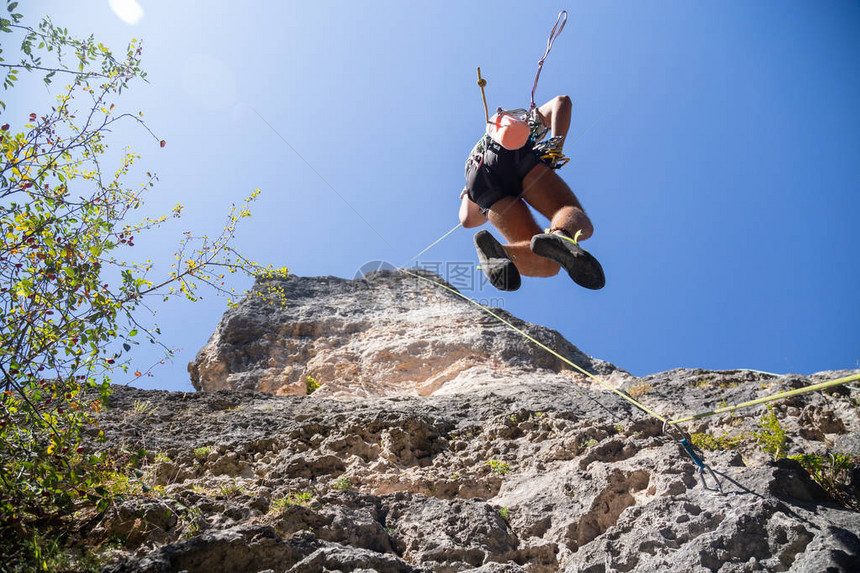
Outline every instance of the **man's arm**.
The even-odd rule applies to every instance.
[[[545,126],[551,128],[551,136],[566,136],[569,130],[571,119],[572,104],[570,99],[567,95],[562,95],[554,98],[538,108],[539,113]]]

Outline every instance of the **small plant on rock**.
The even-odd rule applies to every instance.
[[[773,407],[769,406],[767,410],[762,416],[759,422],[760,430],[755,433],[755,438],[764,451],[768,453],[776,460],[785,457],[787,442],[786,434],[774,412]]]
[[[135,414],[142,415],[151,414],[152,406],[151,402],[147,401],[139,400],[135,400],[132,409]]]
[[[337,490],[342,491],[350,491],[353,487],[352,481],[345,477],[340,477],[335,483],[332,487]]]
[[[282,498],[276,498],[271,501],[269,509],[269,513],[280,513],[292,505],[287,497]]]
[[[280,513],[292,506],[297,505],[306,507],[310,505],[313,500],[313,496],[311,492],[307,491],[302,492],[290,492],[287,496],[273,499],[270,505],[269,513]]]
[[[306,387],[307,395],[311,394],[321,387],[320,383],[313,377],[309,375],[305,377],[305,383]]]
[[[194,449],[193,454],[196,459],[200,461],[204,461],[212,450],[212,446],[203,446]]]
[[[744,440],[748,437],[746,434],[740,434],[736,436],[720,435],[713,435],[709,433],[704,432],[700,433],[694,433],[690,435],[690,441],[692,445],[700,449],[715,450],[730,450],[735,448],[742,444]]]
[[[202,514],[202,510],[197,507],[189,507],[181,506],[177,508],[180,510],[179,519],[179,523],[180,527],[185,526],[185,531],[183,535],[183,539],[189,539],[196,536],[200,531],[200,527],[199,520]]]
[[[591,439],[581,441],[579,445],[580,445],[580,449],[585,449],[598,444],[598,440],[594,438],[589,438]]]
[[[508,464],[505,462],[493,459],[486,462],[485,466],[486,465],[490,466],[492,472],[500,475],[504,475],[510,472],[511,470]]]
[[[229,497],[233,497],[237,496],[243,492],[243,488],[239,486],[237,480],[233,479],[232,483],[223,484],[219,487],[218,492],[221,496]]]

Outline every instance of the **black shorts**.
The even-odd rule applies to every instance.
[[[533,145],[530,140],[518,150],[508,150],[486,137],[484,143],[483,162],[480,155],[471,157],[466,166],[466,186],[469,198],[478,205],[485,214],[495,202],[505,197],[520,197],[523,192],[522,183],[524,178],[540,161],[533,150]]]

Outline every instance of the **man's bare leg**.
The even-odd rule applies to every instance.
[[[572,238],[587,239],[593,232],[593,226],[575,196],[563,180],[544,164],[539,164],[530,171],[523,182],[528,186],[524,198],[532,206],[551,220],[552,229],[557,232],[562,231]],[[604,287],[605,281],[604,272],[599,262],[587,251],[560,236],[555,235],[537,234],[530,242],[530,250],[540,257],[546,258],[565,268],[572,280],[583,287],[596,290]]]
[[[521,199],[506,197],[493,204],[488,213],[489,220],[502,234],[508,243],[503,246],[521,274],[527,276],[546,277],[553,276],[559,272],[559,266],[551,260],[536,255],[531,251],[530,242],[532,237],[541,232],[528,207]]]
[[[577,232],[582,231],[578,240],[585,240],[593,235],[593,226],[578,200],[567,184],[549,167],[541,163],[534,167],[525,177],[523,183],[524,193],[523,198],[539,212],[548,218],[552,229],[564,229],[571,237],[575,237]]]

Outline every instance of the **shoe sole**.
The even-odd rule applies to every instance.
[[[474,242],[482,270],[487,278],[494,287],[503,291],[514,291],[519,289],[521,285],[521,277],[518,270],[500,243],[485,229],[475,234]]]
[[[532,252],[555,262],[567,271],[572,280],[582,287],[594,290],[599,290],[605,286],[605,276],[602,267],[595,257],[571,240],[556,234],[540,234],[533,236],[530,245]]]

